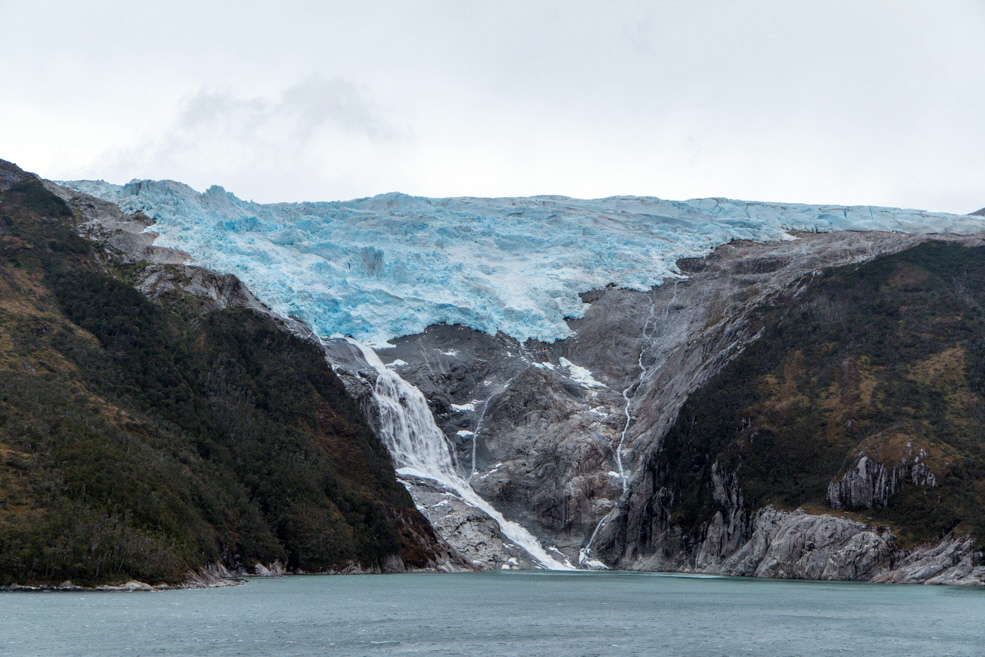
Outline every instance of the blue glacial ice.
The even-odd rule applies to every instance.
[[[142,211],[156,220],[157,244],[187,251],[198,264],[239,276],[275,312],[300,318],[322,336],[349,336],[376,346],[396,337],[418,333],[433,323],[461,324],[490,333],[500,331],[515,338],[553,341],[570,334],[564,318],[582,317],[585,307],[579,294],[611,285],[642,291],[680,274],[675,263],[679,258],[703,256],[732,239],[763,241],[790,239],[794,231],[876,231],[973,234],[985,231],[985,218],[886,208],[757,203],[713,198],[674,202],[650,197],[614,197],[590,201],[554,196],[518,198],[421,198],[395,193],[343,202],[260,204],[244,201],[214,185],[203,194],[177,182],[141,180],[121,186],[98,181],[75,181],[62,184],[118,204],[126,212]]]

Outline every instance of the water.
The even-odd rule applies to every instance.
[[[446,489],[456,494],[461,500],[485,513],[497,523],[504,536],[527,552],[539,565],[552,570],[572,570],[573,566],[552,557],[533,535],[519,524],[508,520],[487,501],[480,497],[456,470],[444,435],[436,424],[423,394],[420,390],[386,367],[376,353],[369,347],[351,338],[349,342],[359,349],[368,365],[376,371],[377,376],[373,392],[379,411],[378,435],[390,454],[398,473],[405,476],[422,477],[437,482]]]
[[[891,656],[965,656],[985,654],[982,638],[985,603],[984,590],[941,587],[683,578],[649,574],[526,572],[448,575],[319,576],[256,580],[235,588],[144,593],[21,593],[0,595],[0,655],[7,657],[58,657],[180,655],[185,656],[358,656],[365,655],[508,656],[721,656],[752,655],[769,657],[815,655]]]

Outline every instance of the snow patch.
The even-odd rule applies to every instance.
[[[495,466],[485,473],[480,476],[479,479],[484,479],[494,474],[502,467],[503,463],[499,463],[495,464]]]
[[[585,387],[590,388],[608,387],[595,379],[587,368],[576,365],[566,358],[562,357],[559,360],[560,365],[568,370],[568,377]]]

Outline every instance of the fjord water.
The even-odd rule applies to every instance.
[[[221,656],[396,655],[488,656],[580,655],[771,656],[804,655],[980,655],[984,653],[985,590],[961,588],[677,577],[648,574],[526,571],[444,575],[318,576],[255,580],[234,588],[143,593],[15,593],[0,595],[0,655],[7,657],[36,656],[141,655]]]

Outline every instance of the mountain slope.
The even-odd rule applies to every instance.
[[[780,320],[762,309],[791,295],[793,309],[822,269],[877,260],[933,238],[971,244],[985,229],[979,217],[882,208],[756,203],[718,199],[682,201],[627,197],[586,201],[559,197],[424,199],[392,194],[348,202],[262,205],[244,202],[216,187],[202,194],[170,181],[136,181],[124,186],[82,181],[68,184],[157,219],[161,243],[186,249],[203,262],[245,275],[263,299],[283,314],[298,314],[324,338],[339,333],[374,340],[389,367],[422,389],[462,473],[479,494],[570,559],[591,565],[600,554],[621,567],[691,569],[753,575],[766,557],[753,548],[741,567],[725,563],[752,544],[791,546],[785,558],[800,559],[793,543],[773,539],[804,526],[843,537],[833,571],[814,567],[833,553],[818,549],[810,568],[795,565],[784,571],[792,576],[866,578],[897,571],[919,541],[935,539],[950,524],[932,515],[952,513],[961,493],[919,512],[917,502],[884,521],[898,533],[850,520],[859,502],[914,497],[904,480],[942,494],[939,442],[910,448],[905,440],[865,453],[857,436],[836,435],[838,447],[790,438],[774,455],[728,451],[729,461],[717,460],[719,447],[706,448],[700,464],[665,438],[691,395],[698,394],[751,345],[760,344]],[[501,535],[433,483],[407,481],[422,511],[467,558],[495,567],[515,561]],[[856,406],[827,418],[812,406],[823,390],[792,391],[781,372],[768,375],[792,398],[776,401],[790,416],[784,431],[806,434],[815,421],[852,422],[857,432],[875,425],[850,417]],[[333,358],[350,390],[372,414],[373,386],[351,345],[342,344]],[[922,438],[964,426],[973,406],[951,409],[944,425],[914,411],[889,434]],[[971,543],[952,532],[930,570],[940,573],[972,554]],[[935,372],[968,354],[952,344],[942,353],[925,354],[924,370]],[[889,396],[945,394],[926,381],[918,385],[905,377]],[[851,570],[852,555],[864,553],[871,568]],[[869,323],[864,305],[849,310],[860,324]],[[901,577],[931,579],[914,566]],[[718,412],[704,406],[696,413],[707,422]],[[795,357],[789,367],[814,371],[818,358],[801,367]],[[829,517],[793,513],[799,504]],[[825,466],[805,474],[803,461]],[[772,430],[778,419],[764,416],[763,427]],[[880,365],[892,384],[899,373]],[[772,336],[772,349],[781,349],[782,337]]]
[[[985,539],[985,498],[983,494],[985,442],[981,421],[985,412],[985,352],[980,338],[985,331],[985,248],[933,242],[860,264],[813,274],[756,311],[759,337],[690,397],[641,470],[638,483],[625,502],[627,512],[609,548],[611,557],[627,565],[661,554],[678,567],[716,570],[754,536],[757,513],[765,507],[835,513],[893,530],[888,546],[899,551],[952,536]],[[887,570],[897,564],[889,556],[882,565]]]
[[[221,307],[213,297],[190,294],[175,284],[153,304],[131,284],[146,280],[149,270],[173,281],[205,280],[214,290],[230,286],[229,278],[183,266],[148,268],[146,262],[129,262],[112,248],[78,237],[72,210],[32,175],[0,162],[0,583],[97,583],[131,579],[178,584],[192,570],[217,562],[234,569],[279,561],[292,570],[317,571],[348,568],[383,569],[435,566],[439,548],[431,529],[395,478],[387,455],[315,345],[286,332],[270,318],[243,307]]]
[[[980,245],[985,224],[977,217],[877,208],[755,203],[714,199],[675,202],[649,198],[420,199],[393,194],[343,203],[255,205],[214,188],[202,195],[176,182],[135,181],[123,187],[85,181],[70,184],[159,219],[160,243],[189,249],[196,258],[255,281],[259,295],[283,314],[298,313],[325,339],[338,332],[373,339],[390,369],[422,389],[447,443],[457,467],[475,491],[572,561],[597,568],[599,555],[613,566],[783,577],[981,583],[985,571],[976,565],[976,515],[965,506],[965,480],[978,483],[975,387],[965,371],[975,353],[969,341],[952,339],[951,329],[976,334],[975,297],[953,293],[975,268],[970,264],[935,270],[953,258],[948,250],[913,256],[932,287],[852,280],[800,317],[800,304],[844,267],[873,267],[931,239],[965,246]],[[517,557],[494,527],[438,484],[403,477],[423,512],[463,554],[485,566],[516,565]],[[346,383],[377,424],[383,419],[367,360],[347,341],[328,348]],[[892,314],[869,297],[913,320],[892,325]],[[800,353],[786,353],[786,336],[798,336]],[[682,434],[689,416],[699,428]]]
[[[928,237],[880,233],[801,234],[796,241],[765,243],[736,242],[719,248],[712,256],[678,263],[689,278],[643,292],[609,289],[585,296],[592,303],[584,318],[570,323],[574,337],[548,345],[492,338],[461,327],[433,327],[422,335],[400,339],[380,354],[425,392],[461,463],[473,463],[475,489],[560,549],[626,568],[722,572],[724,562],[770,523],[794,531],[771,515],[757,526],[761,506],[731,504],[720,528],[713,514],[676,532],[660,516],[666,482],[652,473],[674,468],[678,459],[658,450],[683,405],[734,359],[769,334],[764,310],[781,301],[795,310],[811,285],[826,280],[818,273],[838,264],[875,262],[923,244]],[[905,545],[882,529],[878,543],[889,551],[868,550],[871,564],[887,572],[922,551],[908,549],[916,539],[900,533]],[[915,568],[899,575],[920,582],[942,573],[975,552],[960,539],[945,556],[929,556],[921,577]],[[742,476],[717,471],[699,483],[711,504],[741,497]],[[876,571],[853,571],[846,565],[855,559],[847,549],[829,577],[843,579],[870,578]],[[866,540],[868,527],[836,522],[837,536]],[[785,467],[790,454],[775,449],[757,455],[768,464]],[[906,474],[900,469],[895,476],[926,476],[915,449]],[[826,531],[824,516],[803,515],[788,519]],[[963,254],[962,245],[981,245],[981,239],[939,236]],[[819,503],[807,507],[814,513],[832,512],[823,499],[829,480],[822,481]],[[430,518],[447,517],[447,506],[421,507]],[[823,571],[789,570],[803,577],[821,577]],[[965,566],[946,577],[953,582],[970,572]],[[726,571],[735,574],[754,574],[756,567]],[[851,315],[861,324],[868,315],[856,312]],[[585,369],[594,375],[595,384],[585,380]],[[689,463],[680,478],[690,477]],[[785,343],[771,339],[776,350]],[[892,482],[893,464],[886,475]]]

